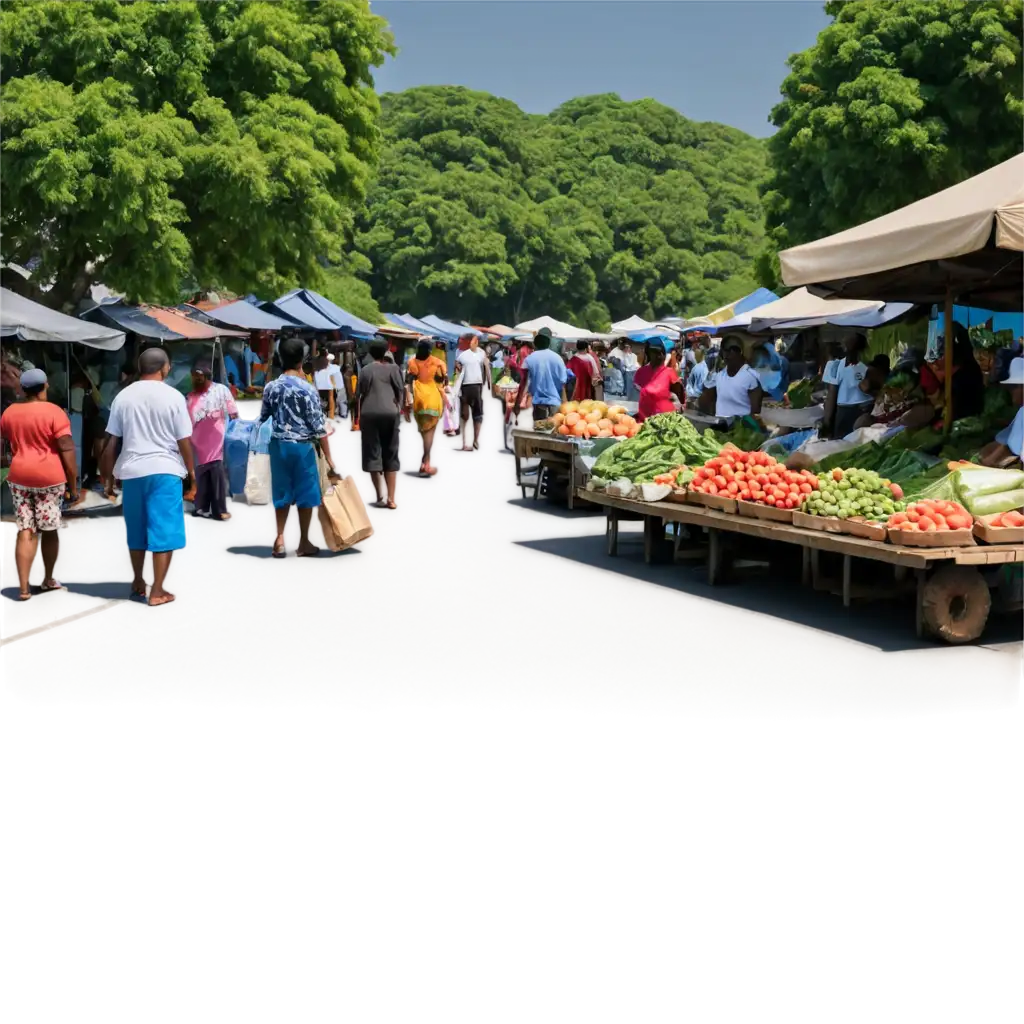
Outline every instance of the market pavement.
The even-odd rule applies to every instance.
[[[11,600],[10,523],[3,523],[0,571],[0,697],[23,709],[347,711],[369,718],[708,716],[777,717],[834,712],[869,717],[909,711],[929,715],[964,706],[1011,705],[1021,697],[1024,677],[1020,620],[995,622],[981,647],[947,648],[915,640],[909,603],[858,606],[846,613],[838,599],[811,594],[788,582],[760,578],[711,590],[698,566],[645,566],[638,536],[624,535],[618,559],[604,555],[603,518],[520,501],[509,455],[503,452],[498,408],[489,406],[482,452],[462,455],[447,438],[438,438],[439,475],[433,481],[402,473],[398,512],[372,510],[378,536],[354,552],[312,560],[270,561],[270,511],[237,504],[232,523],[188,520],[188,547],[171,570],[178,603],[155,610],[127,602],[127,563],[120,517],[75,522],[66,531],[59,573],[69,593],[40,596],[24,605]],[[345,471],[357,466],[357,437],[344,428],[336,436],[336,460]],[[418,440],[412,426],[402,429],[402,460],[412,470],[418,463]]]

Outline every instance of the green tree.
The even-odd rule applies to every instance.
[[[433,311],[478,322],[516,322],[544,313],[598,327],[633,313],[652,316],[699,310],[728,301],[753,288],[752,261],[763,239],[761,208],[754,183],[764,177],[764,145],[726,126],[697,124],[653,101],[626,103],[614,95],[581,97],[544,116],[528,116],[507,100],[458,87],[423,87],[383,98],[382,121],[386,142],[379,178],[371,190],[356,246],[371,259],[373,290],[385,308],[422,313]]]
[[[174,301],[185,278],[202,286],[269,293],[322,281],[322,260],[342,265],[344,244],[353,227],[353,210],[365,195],[379,151],[378,107],[371,71],[394,46],[383,20],[371,14],[367,0],[248,2],[37,2],[13,0],[0,9],[0,125],[3,131],[0,256],[17,263],[39,256],[38,278],[54,282],[49,299],[56,305],[74,304],[96,280],[137,299]]]
[[[809,241],[872,219],[967,178],[1021,151],[1023,121],[1021,52],[1022,0],[848,0],[824,5],[834,21],[821,32],[815,45],[789,59],[790,73],[782,85],[783,100],[772,111],[772,122],[780,129],[769,141],[771,169],[763,197],[771,243],[758,260],[758,274],[769,287],[778,282],[777,248]]]

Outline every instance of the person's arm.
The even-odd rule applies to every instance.
[[[65,474],[69,496],[69,504],[73,505],[78,503],[81,499],[78,488],[77,477],[77,464],[74,441],[70,433],[56,438],[56,446]]]
[[[520,411],[523,396],[527,393],[528,380],[529,372],[524,364],[520,369],[520,382],[516,394],[513,410],[513,416],[517,418]]]
[[[827,387],[826,398],[825,397],[823,423],[831,428],[834,422],[837,402],[838,390],[838,385],[829,383]]]
[[[178,448],[185,466],[187,474],[183,498],[187,501],[195,500],[196,492],[196,483],[193,451],[190,437],[184,437],[177,440]]]
[[[760,414],[764,396],[764,390],[758,385],[748,392],[751,408],[751,414],[756,416]]]
[[[114,470],[117,445],[117,440],[122,434],[122,426],[120,409],[119,396],[115,396],[112,402],[103,440],[103,445],[99,461],[99,468],[104,487],[104,493],[107,498],[112,500],[114,496]]]
[[[229,420],[234,420],[238,418],[239,414],[233,395],[231,393],[230,388],[227,388],[226,403],[226,409]]]

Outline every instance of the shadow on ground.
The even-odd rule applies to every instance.
[[[641,533],[621,532],[618,557],[607,556],[605,536],[598,536],[515,542],[521,546],[718,603],[726,608],[737,607],[828,633],[889,652],[920,650],[934,647],[936,643],[915,637],[915,603],[905,598],[856,601],[850,609],[844,609],[839,597],[813,590],[785,575],[763,573],[713,587],[706,582],[706,568],[702,561],[650,566],[644,562]],[[1018,642],[1024,639],[1024,628],[1018,615],[993,615],[978,643],[985,646]]]
[[[226,549],[229,553],[268,560],[272,558],[272,548],[268,545],[246,545],[242,546],[231,546]],[[331,559],[360,553],[358,549],[354,547],[341,551],[333,552],[321,547],[319,555],[310,560],[314,561]],[[288,550],[287,558],[296,558],[294,550]]]
[[[562,505],[556,504],[543,497],[536,501],[532,496],[527,498],[520,498],[509,499],[508,504],[514,507],[541,513],[564,519],[572,519],[591,518],[598,515],[603,517],[604,509],[593,505],[579,506],[572,510]]]
[[[61,588],[69,593],[92,598],[107,600],[129,600],[131,596],[131,590],[130,581],[121,581],[112,582],[72,583],[63,583]],[[19,601],[19,589],[15,587],[8,587],[0,590],[0,596],[13,601]],[[43,592],[38,585],[32,585],[31,590],[33,597],[45,597],[47,592]]]

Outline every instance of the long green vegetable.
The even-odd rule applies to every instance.
[[[636,436],[613,446],[599,456],[594,466],[594,475],[604,479],[618,479],[624,476],[634,482],[649,482],[656,476],[683,464],[700,465],[717,455],[721,447],[709,429],[702,436],[685,417],[675,413],[663,413],[647,419]]]

